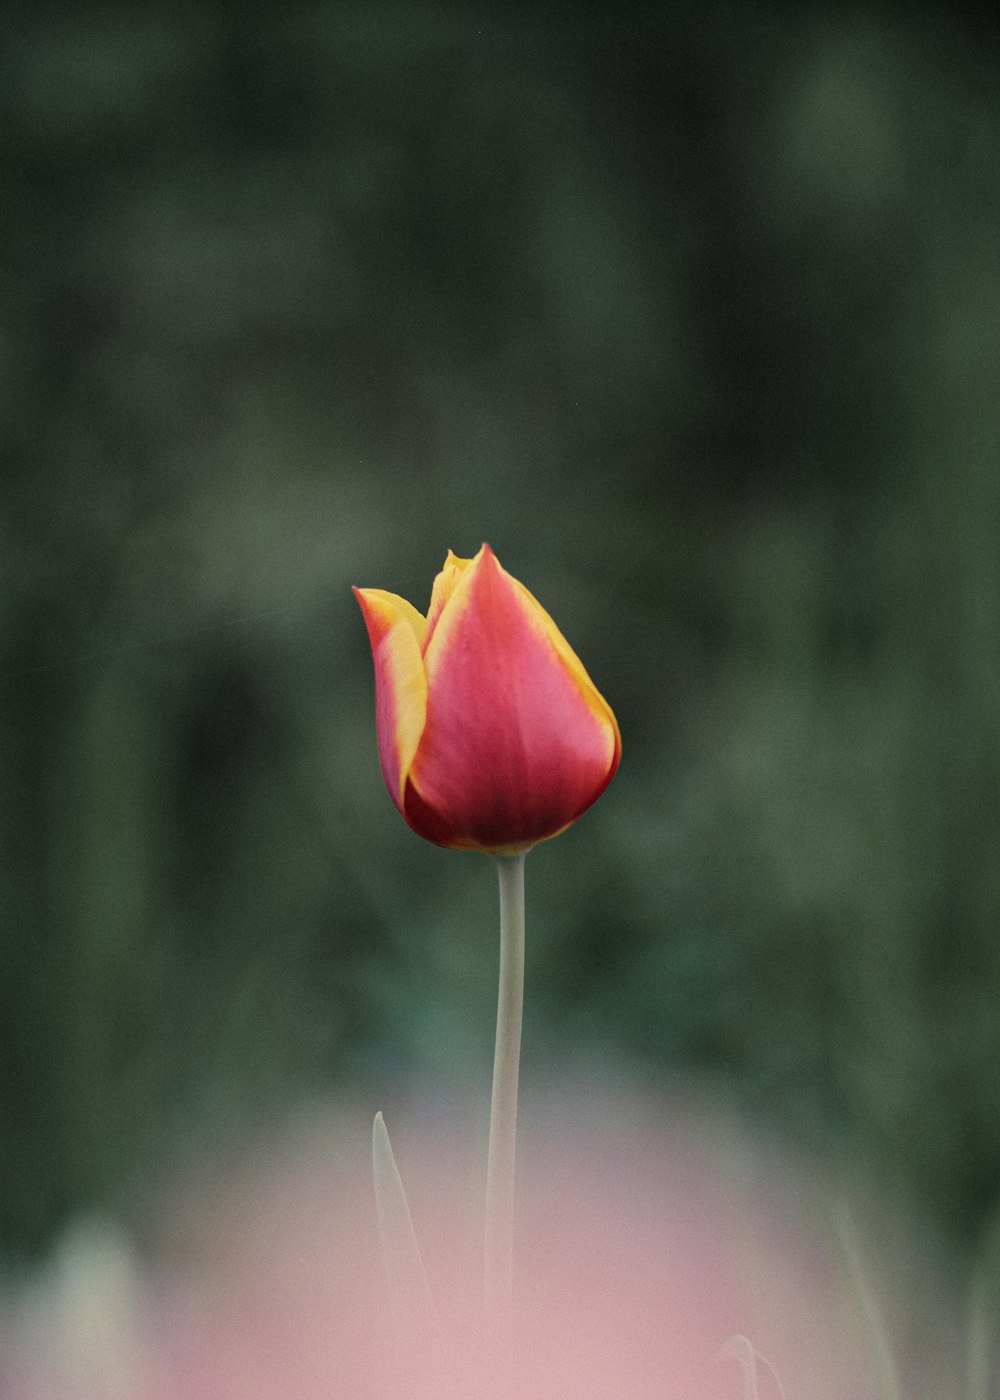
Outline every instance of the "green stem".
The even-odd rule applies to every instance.
[[[484,1283],[484,1303],[487,1331],[495,1336],[504,1333],[511,1304],[517,1101],[523,996],[525,920],[524,913],[524,854],[497,857],[501,913],[500,970],[486,1193]]]

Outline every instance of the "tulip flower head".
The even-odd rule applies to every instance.
[[[447,847],[514,855],[569,827],[605,790],[620,762],[621,740],[615,716],[550,616],[522,583],[505,571],[486,543],[473,559],[460,559],[450,552],[434,583],[426,618],[404,598],[380,589],[355,589],[369,633],[375,668],[377,734],[382,773],[392,799],[410,826],[426,839]]]

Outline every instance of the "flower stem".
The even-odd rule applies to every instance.
[[[486,1192],[484,1282],[484,1304],[486,1331],[495,1337],[503,1336],[509,1317],[512,1287],[512,1252],[518,1082],[523,996],[525,923],[524,906],[524,853],[513,856],[497,856],[501,920],[499,985]]]

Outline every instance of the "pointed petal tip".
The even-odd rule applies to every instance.
[[[484,541],[477,552],[469,562],[470,571],[477,571],[483,569],[496,573],[505,573],[499,560],[489,543]]]
[[[462,571],[475,564],[485,552],[492,553],[488,545],[484,543],[477,552],[470,556],[463,556],[448,548],[442,571],[452,567]]]

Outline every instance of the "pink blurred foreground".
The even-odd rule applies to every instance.
[[[316,1113],[223,1180],[174,1188],[157,1220],[143,1229],[143,1255],[120,1231],[94,1222],[77,1227],[33,1286],[8,1303],[0,1391],[11,1400],[439,1400],[618,1400],[779,1400],[872,1400],[880,1394],[878,1345],[831,1225],[834,1195],[825,1180],[689,1114],[618,1103],[574,1115],[527,1116],[521,1149],[516,1308],[510,1352],[486,1359],[478,1340],[482,1143],[461,1142],[475,1113],[453,1113],[416,1127],[412,1107],[386,1114],[439,1311],[441,1350],[428,1338],[398,1340],[387,1310],[369,1170],[367,1115]],[[859,1232],[876,1295],[881,1289],[890,1322],[928,1340],[927,1357],[909,1358],[906,1396],[951,1396],[945,1317],[928,1293],[912,1293],[917,1263],[889,1255],[869,1229]],[[754,1382],[751,1344],[773,1368],[759,1360]]]

